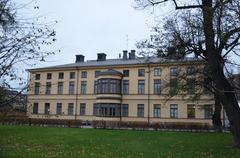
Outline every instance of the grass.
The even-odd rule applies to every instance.
[[[229,148],[232,142],[232,138],[231,134],[215,133],[200,133],[178,132],[168,132],[146,131],[109,130],[93,129],[67,128],[34,127],[24,126],[2,126],[0,128],[0,157],[7,158],[45,158],[58,158],[62,157],[71,158],[69,157],[78,158],[118,158],[122,157],[127,158],[155,158],[159,157],[163,158],[167,157],[169,158],[173,157],[180,158],[182,157],[187,158],[199,158],[210,158],[214,157],[219,158],[224,157],[228,158],[235,157],[239,157],[240,153],[240,150]]]

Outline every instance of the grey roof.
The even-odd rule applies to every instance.
[[[169,59],[165,58],[149,57],[151,58],[144,57],[146,58],[142,57],[141,58],[131,59],[108,59],[105,61],[89,60],[85,62],[80,62],[68,64],[52,66],[48,67],[37,68],[33,69],[29,69],[30,71],[32,70],[51,69],[71,68],[78,67],[94,67],[109,66],[113,66],[130,65],[145,64],[149,63],[153,64],[154,63],[175,63],[191,61],[203,62],[203,60],[198,58],[193,58],[175,59]]]

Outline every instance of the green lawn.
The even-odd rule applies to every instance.
[[[27,158],[44,157],[48,158],[57,157],[73,157],[88,158],[95,157],[100,158],[107,157],[111,158],[128,157],[136,158],[140,157],[149,158],[165,157],[188,158],[195,158],[200,157],[205,158],[210,157],[214,157],[218,158],[223,157],[229,158],[234,157],[240,157],[240,150],[233,149],[229,147],[232,142],[232,137],[230,134],[208,133],[171,132],[142,131],[112,130],[106,130],[71,128],[30,127],[28,126],[0,126],[0,157],[6,158],[11,157],[22,158],[29,157]]]

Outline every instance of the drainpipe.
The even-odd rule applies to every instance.
[[[76,68],[77,72],[76,77],[77,75],[76,80],[77,80],[76,85],[76,94],[75,97],[76,95],[75,102],[75,121],[77,118],[77,108],[78,94],[78,89],[79,75],[79,70],[77,66]]]
[[[150,63],[148,63],[148,126],[150,123]]]
[[[122,107],[123,93],[123,73],[121,76],[121,82],[120,93],[121,97],[120,102],[120,125],[122,121]]]

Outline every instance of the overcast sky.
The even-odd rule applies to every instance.
[[[57,41],[55,45],[50,46],[61,50],[61,52],[53,57],[48,59],[49,62],[35,66],[38,67],[62,64],[74,62],[76,53],[85,55],[85,59],[90,60],[96,59],[97,53],[103,52],[107,54],[107,58],[117,58],[122,51],[122,50],[127,49],[128,44],[128,50],[135,49],[135,44],[136,42],[149,36],[150,28],[153,23],[153,16],[150,12],[150,10],[146,11],[138,11],[133,8],[133,0],[39,0],[36,4],[41,8],[37,11],[32,9],[35,3],[28,6],[25,14],[33,16],[39,16],[46,17],[45,21],[50,21],[57,20],[58,22],[55,26],[57,34]],[[29,0],[25,0],[23,1],[29,2]],[[128,36],[128,43],[127,40],[127,34]]]

